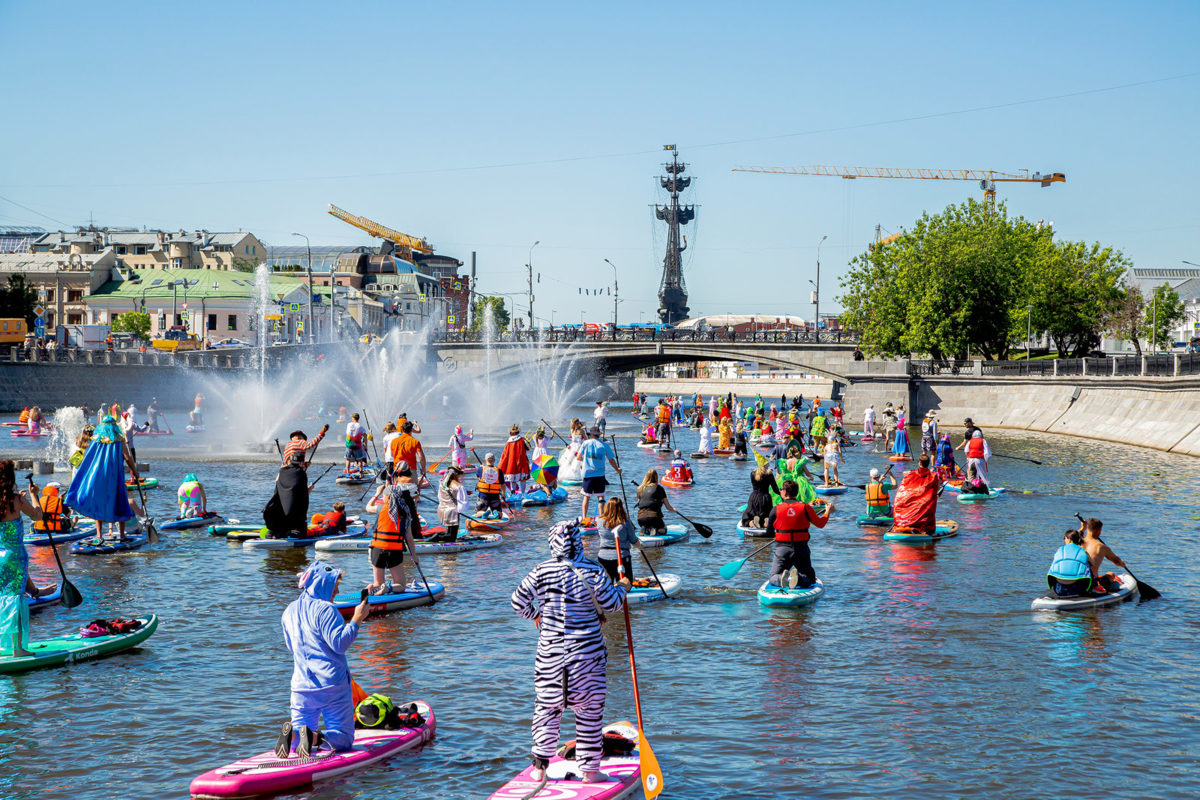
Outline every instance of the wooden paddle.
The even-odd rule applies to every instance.
[[[67,579],[63,565],[51,532],[46,530],[50,548],[53,553],[60,572],[61,590],[61,603],[68,608],[75,608],[83,602],[82,596],[78,589]],[[33,482],[31,472],[27,477],[31,493],[31,502],[41,506],[36,495],[36,487]],[[99,521],[95,521],[97,533],[99,535]]]
[[[728,580],[735,576],[749,559],[760,552],[774,545],[775,541],[769,541],[744,558],[726,563],[719,570],[720,575],[723,579]]]
[[[1136,582],[1139,593],[1143,601],[1150,601],[1161,597],[1161,593],[1152,586],[1141,581],[1135,576],[1126,564],[1124,567],[1129,574]],[[1085,523],[1085,519],[1076,511],[1075,516],[1081,523]]]
[[[631,669],[632,685],[638,729],[638,748],[641,779],[646,800],[654,800],[662,791],[664,782],[661,769],[645,735],[640,700],[640,694],[636,669],[636,663],[628,603],[627,598],[623,598],[622,606],[627,636],[627,644]],[[616,547],[619,572],[624,577],[624,569],[621,557],[621,548]]]

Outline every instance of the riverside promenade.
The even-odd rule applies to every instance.
[[[1046,432],[1133,445],[1200,457],[1200,354],[1170,354],[1152,356],[998,362],[978,361],[946,362],[911,360],[853,362],[848,371],[844,399],[848,420],[857,426],[868,404],[880,410],[886,402],[904,402],[914,423],[926,410],[936,409],[943,425],[958,426],[968,416],[983,427]]]

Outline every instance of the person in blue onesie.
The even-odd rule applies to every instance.
[[[369,614],[369,603],[365,600],[357,606],[349,622],[345,623],[331,600],[337,593],[342,571],[327,563],[317,560],[299,578],[300,596],[287,607],[282,616],[282,626],[286,645],[293,656],[294,669],[291,681],[291,719],[284,725],[275,749],[277,757],[286,758],[291,750],[294,732],[297,740],[295,750],[300,757],[307,757],[319,744],[335,751],[351,750],[354,738],[354,709],[350,676],[346,652],[357,637],[360,624]],[[325,733],[318,733],[319,720],[324,717]]]

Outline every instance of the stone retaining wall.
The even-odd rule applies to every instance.
[[[644,392],[656,398],[665,394],[688,396],[698,393],[706,398],[712,395],[725,395],[732,392],[744,399],[760,394],[769,405],[773,397],[776,402],[781,395],[786,394],[789,398],[798,395],[827,398],[831,396],[834,381],[826,379],[806,379],[802,380],[784,379],[713,379],[707,378],[679,379],[635,377],[634,391]],[[622,401],[628,398],[619,396]]]

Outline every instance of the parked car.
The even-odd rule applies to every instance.
[[[250,347],[250,342],[234,338],[225,338],[216,342],[211,345],[212,348],[227,348]]]

